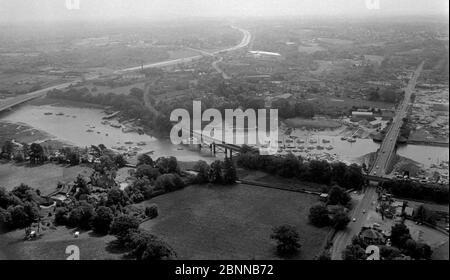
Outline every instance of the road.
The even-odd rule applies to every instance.
[[[74,81],[57,85],[36,91],[13,98],[7,99],[3,101],[0,101],[0,112],[1,112],[17,105],[31,100],[34,99],[45,96],[47,92],[55,89],[62,89],[66,88],[72,84],[76,84],[82,80],[76,80]]]
[[[387,132],[379,150],[377,154],[377,157],[369,174],[375,176],[386,177],[386,169],[392,157],[395,153],[395,148],[396,144],[403,122],[403,118],[407,116],[407,111],[409,106],[411,102],[411,97],[416,85],[418,79],[420,75],[423,68],[424,62],[422,62],[417,68],[405,89],[405,95],[402,103],[398,106],[396,114],[390,127]]]
[[[213,62],[212,65],[215,70],[220,74],[222,75],[223,79],[228,80],[232,78],[228,75],[228,73],[227,75],[225,71],[218,66],[218,62],[219,63],[223,61],[223,57],[220,58],[220,59]]]
[[[249,31],[234,26],[230,26],[234,29],[236,29],[243,33],[243,37],[241,41],[238,45],[211,53],[204,52],[200,55],[172,60],[165,61],[149,64],[143,66],[144,69],[149,68],[157,68],[170,66],[184,63],[188,63],[202,58],[205,56],[215,55],[220,53],[234,51],[248,46],[251,41],[251,35]],[[1,101],[0,102],[0,112],[20,104],[46,95],[48,91],[55,89],[59,89],[60,90],[66,88],[72,84],[75,84],[82,81],[81,78],[73,81],[62,84],[57,85],[36,91],[27,94]],[[142,65],[137,67],[133,67],[120,70],[114,72],[115,74],[119,74],[123,73],[128,72],[138,71],[142,69]],[[98,78],[98,75],[94,75],[86,78],[86,80],[90,80]]]
[[[332,248],[331,255],[332,260],[342,260],[342,253],[347,245],[351,244],[352,238],[356,235],[358,235],[362,227],[364,226],[367,219],[367,216],[370,209],[374,210],[376,206],[377,197],[376,188],[372,187],[368,187],[365,191],[362,197],[358,200],[351,213],[350,219],[356,218],[356,222],[351,221],[346,229],[342,231],[337,232],[334,239]]]
[[[392,123],[378,152],[377,157],[369,174],[378,177],[386,177],[386,170],[387,166],[395,152],[395,148],[400,129],[403,123],[403,118],[407,116],[407,111],[411,101],[411,97],[419,77],[423,68],[424,62],[422,62],[417,68],[405,89],[405,95],[403,101],[398,107]],[[338,232],[334,238],[331,256],[332,260],[342,260],[342,253],[347,245],[351,244],[351,241],[354,236],[359,234],[367,219],[368,210],[374,208],[377,198],[376,187],[369,186],[365,191],[362,198],[358,200],[352,211],[351,220],[356,219],[355,223],[352,220],[346,230]]]
[[[175,65],[179,64],[188,63],[198,60],[206,56],[213,56],[222,53],[234,51],[248,46],[251,41],[251,33],[248,31],[231,25],[232,28],[240,31],[244,35],[241,41],[238,45],[228,48],[216,51],[212,53],[202,51],[203,54],[190,57],[171,60],[161,62],[153,63],[141,66],[133,67],[120,70],[114,73],[120,74],[125,72],[129,72],[138,71],[142,69],[166,67]],[[195,50],[198,51],[200,50]]]

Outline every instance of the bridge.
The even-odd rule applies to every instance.
[[[76,83],[79,81],[75,81],[67,83],[66,83],[54,86],[36,91],[23,95],[7,99],[8,100],[0,101],[0,113],[4,111],[8,110],[16,106],[20,105],[24,103],[38,98],[43,97],[48,93],[46,92],[56,89],[61,89],[66,88],[72,84]]]
[[[410,105],[411,101],[411,97],[416,85],[418,79],[423,68],[424,62],[422,62],[415,71],[407,86],[405,90],[404,98],[402,102],[398,107],[396,111],[396,114],[391,124],[377,153],[376,159],[370,170],[369,175],[376,177],[387,177],[387,171],[390,164],[392,160],[396,153],[396,146],[397,140],[399,136],[401,128],[403,124],[403,120],[407,115],[407,111]]]
[[[233,153],[238,154],[242,151],[242,147],[238,145],[232,144],[226,142],[221,139],[214,138],[208,135],[206,135],[200,132],[195,131],[191,129],[182,129],[183,131],[192,135],[191,139],[196,139],[190,143],[185,144],[192,144],[199,145],[200,149],[203,145],[210,149],[215,155],[218,149],[224,151],[226,157],[232,158]]]

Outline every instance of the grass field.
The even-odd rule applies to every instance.
[[[57,182],[63,182],[67,183],[74,181],[79,173],[88,176],[92,171],[89,167],[78,166],[66,168],[60,165],[48,164],[35,167],[31,167],[7,163],[5,164],[0,164],[0,186],[4,187],[8,190],[11,190],[22,183],[26,184],[31,187],[40,190],[43,195],[48,194],[56,190]]]
[[[141,227],[160,237],[168,242],[177,253],[180,259],[193,259],[197,260],[212,259],[277,259],[275,252],[275,242],[270,237],[273,227],[286,224],[294,225],[300,234],[301,252],[296,258],[301,259],[312,259],[319,254],[328,230],[316,228],[308,224],[309,207],[317,202],[318,198],[314,196],[297,193],[266,188],[243,185],[235,186],[191,186],[186,189],[155,198],[139,205],[143,207],[148,204],[157,203],[159,210],[159,218],[142,223]]]
[[[13,260],[64,260],[70,255],[65,252],[67,246],[74,245],[80,247],[80,260],[89,260],[122,259],[123,252],[112,249],[115,246],[110,246],[111,242],[117,239],[112,236],[95,236],[90,232],[82,232],[78,238],[74,238],[72,230],[65,227],[59,227],[44,231],[42,237],[32,241],[24,241],[24,230],[19,230],[0,235],[0,260],[4,259]]]

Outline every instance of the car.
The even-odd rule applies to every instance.
[[[379,166],[377,164],[376,168],[379,169]]]
[[[353,218],[352,221],[355,222],[356,222],[356,218]]]
[[[364,208],[362,212],[363,212],[364,215],[366,212],[366,210]]]

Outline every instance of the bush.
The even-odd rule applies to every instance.
[[[309,216],[308,216],[310,223],[317,227],[324,227],[329,225],[330,223],[329,213],[327,209],[324,205],[320,204],[311,207],[310,210]]]
[[[152,219],[157,217],[158,215],[158,208],[156,204],[153,204],[145,208],[145,214],[148,218]]]
[[[104,206],[100,206],[97,210],[95,215],[93,216],[92,221],[92,225],[94,232],[102,234],[104,234],[108,233],[109,229],[114,217],[112,210],[109,208]]]
[[[110,234],[114,235],[122,244],[125,244],[125,242],[129,236],[130,231],[139,229],[139,222],[137,218],[132,216],[126,215],[120,215],[114,219],[110,227]]]
[[[278,254],[282,256],[291,255],[297,253],[301,246],[299,243],[299,235],[294,227],[288,225],[284,225],[273,229],[273,232],[270,239],[275,239],[277,242],[277,250]]]
[[[70,211],[68,221],[68,225],[82,229],[89,230],[91,227],[90,223],[92,218],[94,217],[95,213],[93,206],[88,203],[84,201],[81,201],[75,208]]]
[[[58,207],[55,212],[55,216],[54,220],[57,225],[67,225],[68,223],[69,211],[67,208],[63,207]]]
[[[156,180],[155,185],[157,189],[166,190],[164,191],[169,192],[181,189],[184,187],[184,183],[180,176],[177,174],[165,174],[161,176]]]

